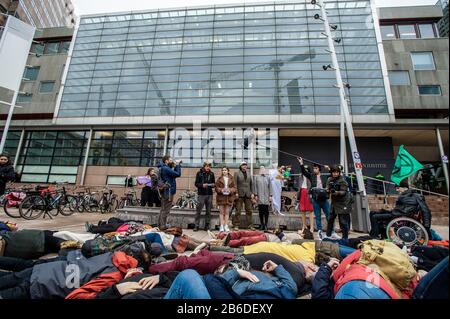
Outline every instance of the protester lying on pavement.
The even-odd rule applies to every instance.
[[[262,271],[251,270],[249,261],[241,256],[238,256],[230,262],[228,266],[223,268],[220,274],[210,274],[202,276],[194,270],[189,269],[181,272],[176,278],[164,298],[167,299],[294,299],[297,295],[297,286],[292,277],[283,267],[269,260],[264,263]]]
[[[142,244],[131,246],[124,252],[107,253],[89,258],[85,258],[79,249],[69,252],[66,258],[37,264],[20,272],[0,273],[1,278],[0,283],[0,297],[4,299],[49,299],[69,297],[78,285],[83,285],[95,279],[96,289],[105,288],[113,284],[122,279],[129,269],[140,267],[147,268],[151,259],[150,253],[146,250],[146,246]],[[95,297],[95,294],[86,294],[84,290],[76,292],[84,298],[89,297]],[[73,280],[73,285],[67,285],[68,281]]]
[[[238,254],[248,254],[265,252],[272,253],[282,256],[293,262],[302,261],[307,261],[313,263],[318,262],[319,264],[322,260],[326,260],[330,257],[341,259],[354,251],[353,248],[340,245],[336,243],[317,240],[317,241],[306,239],[298,239],[292,241],[292,244],[277,243],[271,242],[261,242],[251,245],[238,248],[233,248],[222,246],[211,246],[208,248],[212,251],[223,251]]]
[[[312,299],[406,299],[411,298],[413,292],[420,278],[420,276],[415,269],[407,253],[392,243],[377,240],[365,241],[360,249],[347,256],[340,264],[338,259],[332,259],[327,263],[322,263],[313,281],[312,290]]]
[[[25,259],[36,259],[51,253],[58,253],[60,249],[60,245],[64,240],[54,236],[55,231],[45,230],[24,229],[22,230],[6,232],[0,235],[0,245],[4,246],[3,251],[3,256]]]
[[[218,239],[215,244],[219,245],[226,246],[234,248],[251,245],[260,242],[289,242],[295,239],[299,239],[302,237],[297,233],[290,233],[286,234],[280,231],[273,233],[257,231],[249,230],[240,230],[226,233],[222,232],[216,235],[209,233],[214,239]]]

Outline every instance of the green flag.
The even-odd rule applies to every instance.
[[[391,179],[398,186],[402,180],[412,175],[419,170],[423,168],[423,165],[419,162],[404,149],[403,145],[401,145],[398,153],[394,168],[392,172]]]

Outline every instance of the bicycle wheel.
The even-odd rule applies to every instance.
[[[71,195],[66,195],[65,197],[61,197],[61,198],[57,204],[56,208],[59,213],[64,216],[70,216],[76,211],[70,208],[74,200],[76,201],[75,197],[74,197]]]
[[[99,203],[98,205],[101,213],[103,214],[109,212],[110,210],[110,206],[107,200],[103,198],[102,198]]]
[[[6,198],[4,201],[3,207],[5,214],[12,218],[19,218],[21,217],[19,209],[19,206],[14,205],[12,206],[10,205],[8,200]]]
[[[68,203],[68,208],[73,212],[77,211],[77,198],[75,196],[71,195],[66,195],[66,196]]]
[[[22,202],[19,207],[19,210],[21,217],[27,220],[33,220],[38,218],[42,216],[44,213],[46,209],[46,204],[44,198],[43,198],[39,195],[33,195],[26,197]]]

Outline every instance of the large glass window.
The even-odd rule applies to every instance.
[[[414,70],[435,70],[434,58],[432,52],[412,52],[411,55]]]
[[[175,159],[183,161],[183,165],[187,167],[198,167],[205,161],[211,162],[214,167],[227,166],[233,168],[237,168],[241,162],[250,160],[250,154],[249,137],[251,133],[251,129],[241,128],[217,129],[213,128],[200,131],[196,131],[183,129],[170,130],[169,137],[168,154]],[[256,142],[256,146],[255,151],[257,167],[263,165],[267,167],[272,167],[272,164],[277,162],[277,152],[273,150],[276,149],[278,144],[278,129],[273,129],[255,128]]]
[[[21,182],[62,182],[75,183],[78,171],[78,167],[82,162],[89,132],[84,131],[35,131],[31,132],[26,132],[18,163],[22,170]]]
[[[92,140],[88,163],[91,165],[102,166],[156,166],[163,154],[165,135],[165,131],[96,131]]]
[[[115,117],[177,115],[211,115],[338,114],[338,94],[332,88],[335,83],[333,72],[323,70],[323,66],[331,63],[329,54],[323,50],[328,46],[321,33],[324,27],[322,21],[310,18],[314,8],[309,4],[294,1],[286,4],[219,6],[181,11],[167,10],[127,15],[114,15],[95,18],[82,19],[80,25],[58,116]],[[331,22],[339,25],[338,34],[342,41],[336,46],[345,80],[352,83],[351,98],[369,104],[366,109],[368,113],[386,109],[386,103],[381,66],[369,1],[341,1],[328,3]],[[383,39],[394,38],[399,32],[396,22],[382,27]],[[99,156],[99,162],[110,162],[109,155]],[[381,105],[370,105],[372,100],[363,98],[369,95],[378,97],[373,102]],[[399,33],[405,38],[409,32],[406,25]],[[129,163],[136,165],[138,156],[130,156]],[[416,24],[410,23],[414,31],[419,30]],[[118,149],[117,154],[124,153]]]

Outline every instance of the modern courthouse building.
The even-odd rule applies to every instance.
[[[256,159],[255,167],[297,163],[294,157],[286,154],[296,154],[320,163],[336,164],[339,160],[340,102],[323,22],[313,16],[321,12],[310,1],[299,0],[239,5],[224,5],[82,16],[76,27],[66,61],[44,66],[23,83],[45,91],[21,97],[7,141],[7,149],[15,158],[17,168],[22,170],[22,182],[66,181],[90,185],[113,184],[128,174],[144,174],[147,168],[157,164],[163,154],[167,153],[184,162],[186,178],[180,181],[182,188],[194,181],[186,177],[193,175],[204,160],[210,160],[216,168],[225,165],[236,168],[242,160]],[[335,47],[346,89],[358,146],[365,168],[362,173],[371,176],[380,171],[389,177],[398,147],[402,145],[421,162],[439,166],[441,157],[437,145],[436,132],[438,127],[448,154],[448,38],[440,38],[437,25],[442,16],[442,6],[434,6],[376,9],[373,1],[326,0],[326,8],[333,31]],[[50,87],[47,77],[40,77],[44,69],[51,69],[65,65],[60,80],[56,80],[52,89],[55,98],[53,111],[39,108],[38,98]],[[43,51],[40,59],[44,59],[50,51]]]

